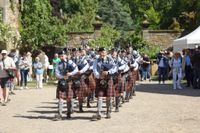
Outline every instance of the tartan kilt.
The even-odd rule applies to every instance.
[[[128,76],[128,82],[127,80],[128,84],[127,82],[128,86],[127,84],[127,89],[125,90],[130,91],[133,85],[134,81],[133,72],[131,71],[129,71]]]
[[[135,85],[138,78],[138,70],[132,72],[133,76],[133,84]]]
[[[63,92],[58,90],[60,89],[57,87],[56,94],[56,98],[59,99],[72,99],[73,97],[72,83],[73,82],[69,82],[68,85],[68,89],[65,91]]]
[[[88,88],[83,78],[82,80],[81,78],[80,83],[80,87],[78,88],[73,88],[77,91],[75,91],[76,95],[78,98],[78,99],[82,99],[87,96],[88,90]]]
[[[101,80],[99,78],[96,83],[97,85],[95,92],[96,92],[96,96],[99,97],[115,97],[115,87],[114,86],[113,79],[111,79],[105,80],[107,84],[107,86],[106,87],[102,87],[101,83],[100,85]]]
[[[88,87],[88,91],[90,92],[96,89],[96,81],[93,74],[92,73],[86,78],[85,83],[86,83]]]
[[[115,88],[116,96],[120,95],[123,91],[124,87],[124,80],[122,75],[120,75],[122,74],[118,75],[118,79],[116,80],[118,80],[116,84],[115,86],[114,84]]]

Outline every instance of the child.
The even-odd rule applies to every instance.
[[[35,63],[33,64],[34,70],[36,77],[36,82],[37,80],[36,87],[38,89],[42,89],[43,87],[43,75],[44,69],[42,63],[40,61],[39,57],[36,57],[35,59]]]

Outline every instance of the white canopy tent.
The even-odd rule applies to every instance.
[[[173,41],[173,51],[175,52],[183,50],[181,49],[186,49],[190,48],[188,49],[193,49],[197,46],[200,46],[200,25],[198,28],[189,34],[181,38],[177,39]]]

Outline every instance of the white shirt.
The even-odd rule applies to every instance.
[[[30,66],[29,67],[29,62],[27,58],[24,58],[22,57],[19,62],[19,68],[21,69],[28,70]]]
[[[4,78],[8,77],[8,75],[6,71],[4,70],[7,69],[15,69],[16,67],[13,59],[7,56],[3,61],[1,59],[0,64],[0,78]]]

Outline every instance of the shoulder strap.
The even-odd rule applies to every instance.
[[[3,67],[5,70],[5,63],[4,60],[6,59],[2,59]]]

